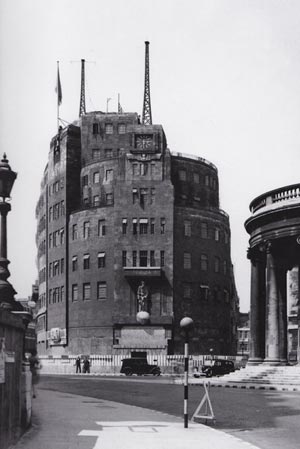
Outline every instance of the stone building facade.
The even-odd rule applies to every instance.
[[[37,337],[40,354],[128,354],[132,351],[145,351],[160,354],[182,353],[182,341],[179,325],[182,316],[189,315],[194,319],[195,327],[191,342],[191,352],[204,353],[213,347],[215,354],[234,354],[236,350],[236,324],[238,305],[230,254],[230,229],[228,215],[219,208],[218,172],[215,166],[203,159],[169,151],[162,125],[142,125],[136,113],[113,113],[91,112],[83,115],[78,122],[63,129],[51,142],[48,163],[44,173],[36,213],[38,222],[37,237],[39,280],[39,310],[37,320]],[[141,310],[150,313],[150,321],[143,325],[137,322],[136,313]]]

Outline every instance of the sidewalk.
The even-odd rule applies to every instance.
[[[252,445],[225,433],[204,425],[189,423],[189,429],[184,429],[183,420],[166,414],[138,407],[81,396],[45,390],[38,390],[38,396],[33,401],[33,419],[32,426],[12,449],[138,449],[170,449],[189,449],[193,447],[200,449],[214,448],[231,449],[257,449],[257,446]]]

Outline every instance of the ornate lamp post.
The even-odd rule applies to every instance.
[[[17,305],[14,299],[16,292],[12,286],[7,280],[10,275],[8,268],[9,261],[7,258],[7,214],[11,209],[11,205],[6,202],[6,198],[10,198],[10,194],[15,180],[18,174],[11,170],[5,152],[0,163],[0,307],[9,310],[15,309]]]

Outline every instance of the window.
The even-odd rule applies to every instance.
[[[184,252],[184,269],[191,269],[191,255],[190,253]]]
[[[150,221],[150,233],[153,234],[155,233],[155,218],[151,218]]]
[[[201,223],[201,238],[208,238],[208,228],[207,223]]]
[[[127,265],[127,251],[122,251],[122,267],[126,267]]]
[[[228,232],[225,231],[224,234],[224,243],[227,244],[229,243],[229,236]]]
[[[105,124],[105,133],[108,134],[113,134],[113,125],[111,124]]]
[[[78,231],[77,224],[73,224],[75,225],[72,225],[72,240],[77,240],[78,236]]]
[[[99,134],[99,124],[97,123],[93,123],[93,135]]]
[[[61,301],[63,301],[65,299],[64,286],[61,286],[60,297],[61,295]]]
[[[137,266],[137,251],[134,250],[132,253],[132,266],[135,267]]]
[[[143,209],[146,204],[147,204],[148,190],[147,188],[141,188],[140,191],[140,205]]]
[[[200,182],[200,177],[198,173],[194,173],[193,175],[194,183],[199,184]]]
[[[179,180],[182,181],[186,181],[186,170],[181,170],[183,169],[179,170]]]
[[[150,194],[151,192],[150,199],[150,204],[154,204],[155,202],[155,188],[151,188]]]
[[[156,251],[152,250],[150,252],[150,265],[151,267],[155,267],[155,252]]]
[[[82,184],[83,186],[87,186],[88,184],[88,175],[84,175],[82,178]]]
[[[105,268],[105,252],[101,252],[99,253],[98,254],[98,268]]]
[[[72,287],[72,301],[77,301],[78,299],[78,286],[77,284],[73,284]]]
[[[188,283],[184,283],[183,286],[183,297],[186,299],[190,299],[191,297],[191,285]]]
[[[109,182],[113,180],[113,169],[107,169],[106,172],[105,176],[105,180]]]
[[[49,277],[51,278],[53,276],[52,267],[52,263],[49,263]]]
[[[225,259],[223,262],[223,274],[226,275],[227,273],[227,262]]]
[[[150,165],[150,173],[152,177],[155,173],[155,163],[152,162]]]
[[[91,222],[87,221],[83,223],[83,237],[84,239],[88,239],[90,236],[90,223]]]
[[[132,227],[133,231],[133,235],[136,235],[137,233],[137,220],[135,217],[132,221],[133,229]]]
[[[97,299],[100,300],[106,300],[107,298],[107,287],[106,282],[98,282],[97,285]]]
[[[148,219],[140,219],[139,222],[139,231],[141,235],[143,234],[147,234],[148,232]]]
[[[53,237],[51,232],[49,235],[49,248],[53,247],[52,246],[52,239]]]
[[[219,257],[215,257],[214,262],[214,269],[215,273],[219,273],[220,269],[220,259]]]
[[[93,183],[96,184],[100,182],[100,173],[98,172],[94,172],[93,177]]]
[[[132,188],[132,192],[133,204],[136,204],[138,201],[138,191],[135,187],[133,190]]]
[[[111,149],[105,149],[105,157],[108,158],[112,158],[113,156],[113,150]]]
[[[83,286],[83,300],[90,300],[91,298],[90,293],[91,295],[91,292],[90,283],[84,283]]]
[[[147,251],[140,251],[139,254],[140,257],[140,261],[139,266],[142,267],[147,267],[148,263],[146,262],[148,262],[147,258],[148,260],[148,255]]]
[[[147,174],[147,164],[143,163],[141,163],[140,166],[140,174],[143,176]]]
[[[106,196],[106,204],[109,205],[113,205],[113,193],[107,193]]]
[[[60,262],[60,273],[63,274],[64,272],[64,258],[62,258]]]
[[[59,232],[60,234],[60,244],[63,245],[65,241],[65,237],[64,228],[62,228],[62,230],[61,228]]]
[[[90,267],[90,255],[88,254],[84,254],[83,259],[83,269],[89,269]]]
[[[49,289],[49,303],[50,305],[53,301],[53,298],[52,289]]]
[[[209,175],[205,175],[205,186],[209,186]]]
[[[163,267],[164,267],[165,263],[165,251],[161,250],[163,251],[160,251],[160,266]]]
[[[209,286],[205,285],[200,285],[200,299],[204,300],[208,300],[209,296]]]
[[[132,166],[132,172],[133,176],[137,176],[138,174],[138,165],[137,163],[133,163]]]
[[[95,159],[99,159],[100,157],[100,149],[92,149],[92,158]]]
[[[127,219],[125,218],[123,218],[122,223],[122,232],[124,236],[127,232]]]
[[[118,133],[121,134],[125,134],[126,132],[126,125],[124,124],[119,124],[118,127]]]
[[[201,271],[207,271],[208,269],[208,256],[205,254],[201,254],[200,261],[200,267]]]
[[[104,219],[100,219],[99,221],[98,219],[98,236],[105,236],[106,234],[106,228],[105,221]]]
[[[220,230],[217,228],[215,228],[215,241],[219,241],[220,239]]]
[[[186,220],[185,222],[184,220],[184,236],[191,236],[191,222]]]
[[[77,271],[78,267],[78,260],[77,256],[73,256],[72,259],[72,271]]]
[[[57,259],[53,264],[53,276],[55,276],[59,274],[59,262]]]
[[[53,291],[53,303],[56,303],[58,298],[57,297],[57,288],[54,288]]]
[[[94,207],[98,207],[100,204],[100,197],[99,195],[95,195],[93,198],[93,205]]]
[[[51,206],[49,209],[49,222],[51,222],[53,218],[53,210]]]
[[[161,218],[160,223],[161,230],[161,234],[165,234],[165,226],[166,222],[165,218]]]

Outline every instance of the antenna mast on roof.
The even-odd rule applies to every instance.
[[[81,59],[81,87],[80,98],[79,117],[86,113],[85,96],[85,59]]]
[[[142,119],[142,123],[146,125],[152,125],[151,103],[150,98],[150,87],[149,66],[149,41],[145,41],[145,78],[144,95],[143,110]]]

